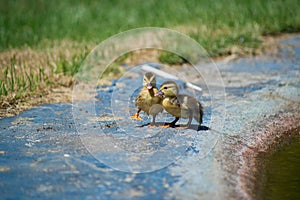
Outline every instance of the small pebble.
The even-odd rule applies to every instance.
[[[64,157],[70,157],[70,155],[68,154],[64,154]]]
[[[0,172],[7,172],[11,169],[9,167],[5,166],[0,166]]]

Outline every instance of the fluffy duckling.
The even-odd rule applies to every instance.
[[[193,118],[198,121],[201,126],[203,114],[203,108],[200,102],[195,98],[188,95],[182,94],[178,94],[179,89],[178,88],[177,84],[173,81],[165,81],[161,86],[159,91],[154,95],[163,97],[162,104],[162,105],[166,111],[174,116],[175,116],[175,120],[168,124],[169,127],[175,127],[176,122],[181,118],[188,118],[188,123],[184,126],[188,127],[190,126]]]
[[[146,72],[143,78],[143,88],[138,95],[136,99],[135,105],[138,107],[138,111],[132,116],[130,117],[138,120],[142,120],[139,116],[140,111],[142,110],[148,114],[149,116],[149,114],[153,116],[152,125],[155,125],[155,118],[158,113],[163,111],[163,107],[158,104],[161,104],[162,98],[161,96],[155,96],[155,93],[159,92],[158,91],[156,87],[156,78],[154,74],[150,72]]]

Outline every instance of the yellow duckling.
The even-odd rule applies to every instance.
[[[163,97],[162,105],[166,111],[176,117],[175,120],[168,124],[168,127],[175,127],[176,122],[181,118],[188,118],[188,123],[184,126],[188,127],[190,126],[193,118],[199,122],[200,126],[202,122],[203,112],[203,108],[200,102],[195,98],[188,95],[182,94],[178,94],[179,89],[178,88],[177,84],[173,81],[165,81],[161,86],[159,91],[154,95]]]
[[[150,72],[146,72],[143,78],[143,88],[138,95],[136,99],[135,105],[138,107],[138,111],[132,116],[130,117],[138,120],[142,120],[139,116],[140,111],[142,110],[147,113],[148,116],[149,114],[153,116],[152,125],[155,125],[155,118],[158,113],[163,111],[163,107],[160,105],[163,97],[157,96],[154,95],[159,91],[156,87],[156,78],[154,74]]]

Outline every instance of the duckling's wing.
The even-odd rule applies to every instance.
[[[142,105],[147,97],[147,89],[143,88],[145,89],[142,89],[136,98],[135,103],[136,106],[138,106]]]
[[[176,97],[174,98],[170,98],[170,100],[169,101],[172,106],[177,107],[181,107],[181,103],[179,99]]]
[[[177,97],[177,100],[180,105],[181,109],[189,110],[187,109],[189,109],[188,100],[188,96],[187,95],[183,95],[179,94]]]

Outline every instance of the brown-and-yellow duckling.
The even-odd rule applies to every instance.
[[[155,95],[157,96],[161,96],[163,98],[162,103],[162,105],[167,112],[171,114],[175,117],[175,120],[168,124],[168,127],[175,127],[176,122],[181,118],[188,118],[188,123],[184,126],[188,127],[190,126],[193,118],[199,122],[200,126],[202,122],[203,112],[203,108],[200,102],[195,98],[188,95],[182,94],[178,94],[179,90],[178,85],[173,81],[165,81],[161,86],[159,90]]]
[[[152,115],[153,117],[152,121],[152,125],[155,125],[155,118],[158,113],[163,111],[163,107],[160,105],[162,101],[162,97],[160,96],[155,96],[155,94],[159,91],[156,87],[156,78],[154,74],[150,72],[146,72],[143,78],[143,88],[138,95],[136,99],[135,104],[138,108],[138,110],[131,118],[137,119],[138,120],[142,120],[139,116],[140,111],[142,110],[148,114],[146,115]]]

